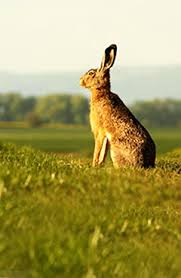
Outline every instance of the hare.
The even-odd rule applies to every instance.
[[[142,167],[147,168],[155,166],[156,149],[155,144],[148,132],[134,116],[118,96],[110,91],[110,69],[113,65],[116,57],[117,47],[114,43],[105,49],[105,53],[102,60],[101,65],[98,69],[92,69],[85,73],[80,79],[80,86],[87,88],[91,91],[90,112],[90,121],[91,127],[95,140],[95,145],[92,165],[95,166],[102,164],[105,160],[108,149],[110,146],[110,154],[114,167],[118,168],[124,166]]]

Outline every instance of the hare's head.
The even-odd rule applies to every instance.
[[[107,48],[106,47],[105,52],[102,60],[101,65],[98,69],[92,69],[85,73],[80,79],[80,86],[90,89],[106,88],[106,87],[110,86],[110,78],[109,71],[110,69],[113,65],[116,57],[117,47],[114,43]]]

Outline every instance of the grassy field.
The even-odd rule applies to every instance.
[[[40,149],[45,151],[56,152],[72,153],[72,152],[88,154],[92,152],[92,144],[93,142],[91,133],[88,128],[80,127],[67,127],[63,128],[41,128],[11,129],[13,128],[0,129],[0,141],[5,142],[9,142],[14,143],[20,145],[30,145],[35,148]]]
[[[78,153],[82,155],[90,157],[92,153],[93,149],[93,138],[90,129],[82,127],[64,127],[60,128],[45,128],[37,129],[25,128],[27,129],[19,128],[14,129],[12,128],[0,128],[0,142],[11,142],[20,145],[30,145],[38,149],[51,152]],[[150,131],[155,141],[157,146],[157,150],[158,154],[164,153],[178,147],[181,147],[181,131],[178,129],[163,129],[159,130],[155,129]]]
[[[151,130],[152,134],[157,146],[158,155],[156,168],[151,170],[124,168],[115,171],[109,159],[104,167],[93,169],[91,165],[91,161],[93,149],[93,139],[89,129],[82,127],[64,127],[60,128],[43,128],[39,129],[21,128],[0,128],[0,187],[0,277],[21,278],[33,277],[94,278],[131,277],[147,278],[158,277],[181,278],[181,272],[181,175],[181,132],[175,129],[169,130]],[[15,143],[17,145],[7,144],[7,142]],[[36,149],[31,149],[28,145],[32,146]],[[45,153],[37,149],[46,151]]]
[[[27,147],[18,147],[8,144],[1,144],[0,149],[0,221],[1,225],[0,234],[0,277],[35,277],[91,278],[133,277],[146,278],[181,278],[181,174],[181,150],[174,151],[159,158],[155,169],[149,170],[125,168],[115,170],[109,162],[103,168],[91,168],[89,157],[76,158],[70,155],[44,153]],[[78,137],[79,131],[70,136]],[[87,143],[87,133],[85,133],[85,140]]]

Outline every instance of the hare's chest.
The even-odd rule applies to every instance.
[[[99,107],[95,106],[92,106],[90,110],[90,120],[91,128],[94,133],[98,130],[103,128],[103,124],[102,113],[101,115]]]

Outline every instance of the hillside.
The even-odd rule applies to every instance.
[[[181,66],[167,66],[157,67],[151,66],[153,67],[122,67],[112,70],[112,89],[122,97],[124,101],[129,103],[136,100],[159,98],[169,98],[167,97],[177,98],[181,98]],[[13,91],[19,91],[26,95],[39,95],[53,92],[65,92],[74,93],[81,92],[88,96],[90,94],[79,87],[79,79],[83,72],[51,73],[23,74],[4,73],[0,73],[0,92]]]
[[[105,167],[93,169],[90,165],[90,160],[86,158],[76,159],[69,155],[56,155],[40,152],[27,147],[18,148],[13,145],[4,144],[0,145],[0,196],[1,200],[0,211],[1,226],[0,239],[0,276],[7,277],[64,277],[68,278],[131,277],[179,278],[181,273],[181,258],[180,254],[181,242],[181,208],[180,204],[181,192],[181,151],[177,150],[164,156],[157,161],[157,168],[150,170],[124,168],[120,170],[113,169],[109,162]]]

